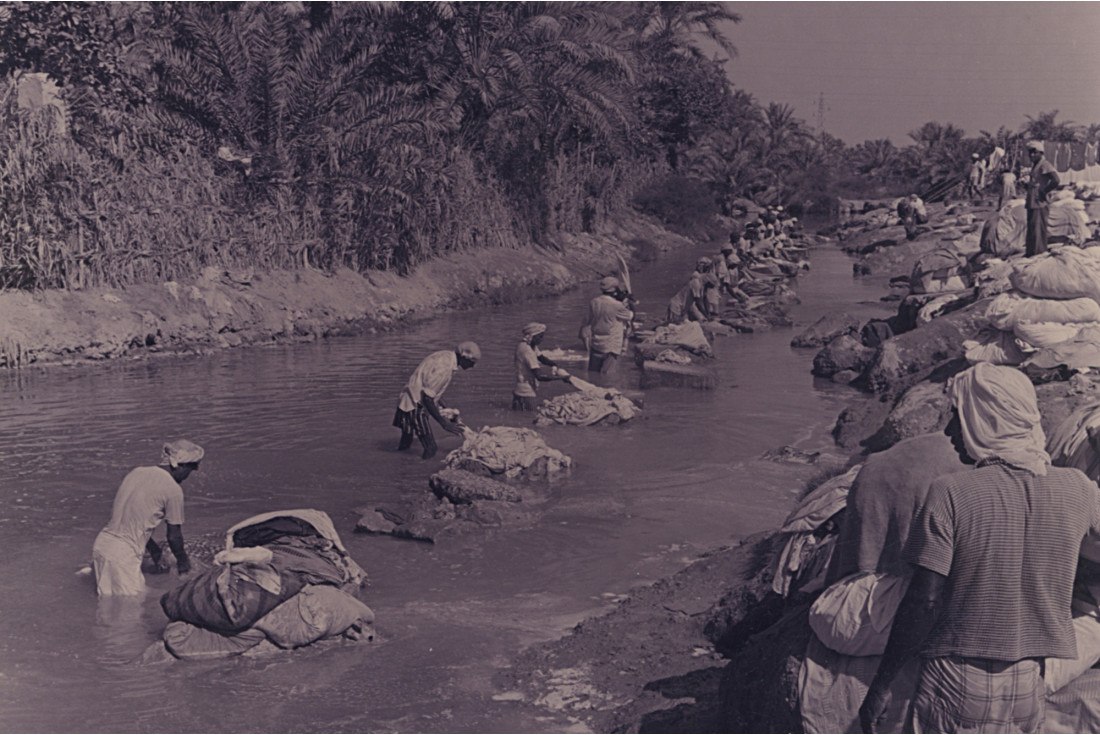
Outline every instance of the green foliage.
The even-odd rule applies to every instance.
[[[89,3],[7,3],[0,12],[0,287],[74,288],[184,278],[209,267],[408,269],[429,258],[453,251],[560,241],[554,233],[592,231],[638,207],[682,231],[694,231],[742,197],[806,206],[841,192],[865,196],[903,193],[964,171],[970,154],[1002,146],[1014,161],[1025,138],[1096,140],[1100,130],[1057,121],[1057,110],[1031,118],[1020,128],[969,138],[955,125],[928,122],[911,133],[912,145],[897,147],[885,139],[850,147],[825,133],[814,134],[788,105],[761,103],[731,84],[722,62],[708,58],[699,41],[710,38],[732,58],[737,50],[723,30],[741,19],[723,3]],[[46,73],[61,86],[64,108],[22,109],[17,102],[18,77],[27,72]]]

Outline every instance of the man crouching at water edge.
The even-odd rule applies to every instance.
[[[150,537],[162,519],[166,524],[168,545],[176,559],[178,572],[182,575],[190,572],[190,563],[185,551],[181,527],[184,519],[184,499],[180,483],[197,469],[205,451],[192,442],[183,439],[165,443],[160,467],[138,467],[126,475],[115,496],[110,523],[98,534],[93,546],[93,559],[98,596],[143,595],[146,588],[141,566],[144,551],[149,551],[157,574],[169,571],[160,546]]]
[[[402,451],[410,447],[415,435],[423,448],[422,459],[429,459],[435,455],[437,447],[428,418],[433,417],[447,433],[458,435],[463,433],[463,425],[453,417],[457,415],[457,411],[448,411],[452,416],[444,416],[445,407],[441,399],[455,372],[460,368],[464,370],[473,367],[481,357],[480,348],[473,342],[467,341],[459,344],[455,349],[435,352],[426,357],[413,372],[400,395],[393,425],[401,429],[401,436],[397,450]]]
[[[1044,657],[1075,658],[1076,644],[1070,609],[1073,580],[1081,544],[1087,534],[1100,534],[1100,501],[1096,485],[1077,469],[1050,467],[1033,386],[1017,369],[981,363],[953,378],[948,386],[969,456],[977,460],[975,468],[935,478],[911,532],[904,557],[916,568],[910,586],[899,607],[883,658],[860,711],[860,726],[870,733],[887,709],[890,682],[911,656],[921,654],[923,666],[911,712],[914,732],[1037,732],[1042,723],[1044,688],[1041,663]]]

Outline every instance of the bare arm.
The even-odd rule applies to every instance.
[[[893,680],[906,663],[918,653],[922,644],[932,630],[941,614],[946,577],[918,566],[909,587],[898,608],[888,642],[877,672],[859,712],[860,723],[864,732],[873,732],[873,725],[885,713],[889,700],[889,687]]]
[[[170,548],[177,561],[177,569],[180,575],[187,574],[190,570],[190,564],[189,559],[184,547],[184,542],[182,534],[182,527],[178,524],[166,523],[167,537],[167,541]]]
[[[421,402],[424,407],[431,416],[437,421],[444,430],[452,434],[461,434],[462,430],[456,422],[443,417],[436,402],[432,397],[422,393]]]

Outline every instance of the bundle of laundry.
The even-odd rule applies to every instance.
[[[713,352],[700,324],[693,321],[689,321],[682,323],[656,327],[654,341],[660,344],[665,344],[679,346],[699,355],[713,356]]]
[[[374,616],[370,609],[354,596],[366,579],[365,572],[348,554],[326,513],[321,511],[304,509],[267,513],[251,517],[228,530],[225,549],[214,557],[215,564],[162,596],[160,604],[170,622],[164,636],[165,646],[179,658],[205,658],[239,654],[268,639],[280,647],[296,647],[330,635],[339,635],[351,630],[351,637],[371,637]]]
[[[446,466],[486,475],[503,475],[508,478],[533,479],[559,473],[571,467],[571,458],[548,446],[538,433],[530,429],[500,426],[496,427],[483,427],[479,432],[470,432],[461,447],[449,453],[444,460]]]
[[[1086,297],[1100,303],[1100,260],[1096,257],[1100,248],[1083,249],[1073,246],[1052,248],[1049,252],[1028,258],[1017,265],[1011,279],[1013,285],[1018,291],[1033,297],[1053,299],[1072,299]]]
[[[605,392],[580,391],[564,394],[543,402],[539,408],[535,421],[535,425],[546,425],[551,423],[586,426],[602,422],[615,424],[627,421],[634,417],[638,409],[632,401],[617,390],[609,390]]]
[[[1092,236],[1088,226],[1088,216],[1083,202],[1077,199],[1070,193],[1068,197],[1054,200],[1049,204],[1048,215],[1048,235],[1052,238],[1061,237],[1072,243],[1083,243]]]
[[[862,464],[857,464],[846,471],[824,482],[804,497],[797,508],[789,515],[779,532],[787,535],[786,544],[776,560],[772,590],[786,598],[795,592],[809,593],[822,589],[836,539],[836,529],[831,521],[846,507],[848,494]]]

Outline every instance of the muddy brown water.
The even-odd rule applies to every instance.
[[[524,646],[562,636],[578,621],[608,608],[634,586],[667,576],[714,546],[781,524],[799,494],[806,469],[762,461],[759,454],[782,445],[828,451],[832,424],[856,391],[811,377],[813,351],[790,349],[791,335],[827,311],[845,310],[865,318],[890,314],[881,282],[852,280],[850,259],[829,245],[811,251],[813,268],[795,285],[803,303],[793,309],[796,327],[715,340],[720,383],[713,392],[660,387],[646,391],[644,417],[620,427],[542,429],[546,442],[574,458],[573,474],[557,483],[537,525],[523,530],[495,530],[434,545],[353,533],[356,506],[397,498],[404,487],[423,487],[440,462],[394,451],[398,432],[390,425],[397,394],[419,358],[462,339],[476,339],[484,350],[481,364],[455,377],[447,397],[470,425],[524,425],[524,417],[509,411],[513,348],[521,325],[535,318],[551,325],[544,346],[573,346],[576,329],[596,285],[551,299],[444,315],[396,333],[334,339],[314,344],[236,350],[205,357],[182,357],[0,374],[0,572],[6,593],[0,600],[0,730],[11,732],[530,732],[584,729],[550,704],[495,690],[491,676]],[[261,658],[137,665],[133,659],[158,638],[166,622],[157,601],[175,576],[147,577],[151,591],[142,605],[124,612],[97,606],[93,578],[76,572],[90,561],[91,542],[107,520],[116,486],[131,467],[155,462],[163,438],[190,437],[208,450],[201,469],[185,482],[187,536],[219,534],[235,522],[267,510],[309,507],[328,511],[349,550],[371,576],[366,598],[377,615],[377,641],[368,645],[328,646]],[[642,310],[656,315],[690,270],[698,251],[666,254],[634,275]],[[636,388],[640,374],[629,364],[625,379]],[[441,454],[457,446],[457,439],[442,436]],[[544,395],[567,389],[551,383]]]

